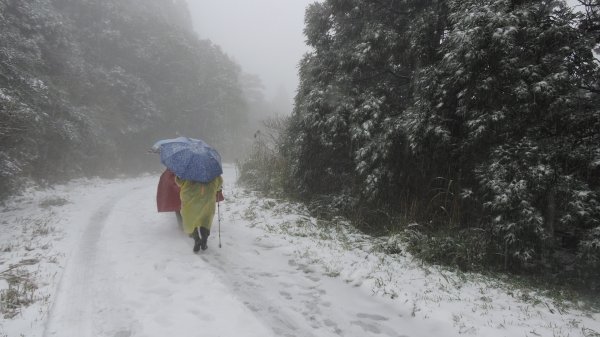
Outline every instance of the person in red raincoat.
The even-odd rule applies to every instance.
[[[167,168],[161,175],[158,186],[156,199],[157,201],[157,208],[158,212],[175,212],[179,226],[182,226],[182,217],[180,212],[181,208],[180,189],[175,180],[175,174]]]

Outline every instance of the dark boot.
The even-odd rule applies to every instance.
[[[193,240],[194,238],[194,243],[193,252],[197,252],[200,250],[202,241],[198,232],[198,228],[195,228],[192,234]]]
[[[207,248],[207,241],[209,234],[210,236],[210,231],[207,229],[203,227],[200,227],[200,235],[201,237],[200,242],[200,246],[202,250],[206,250]]]

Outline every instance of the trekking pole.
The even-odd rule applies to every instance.
[[[217,202],[218,208],[218,230],[219,244],[219,248],[221,248],[221,224],[220,207],[220,202]]]

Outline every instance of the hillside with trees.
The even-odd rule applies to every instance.
[[[390,1],[366,0],[328,0],[311,5],[307,10],[305,34],[312,49],[300,64],[300,82],[294,113],[269,154],[281,163],[278,180],[286,193],[308,201],[321,213],[333,212],[347,216],[364,229],[377,233],[402,233],[412,252],[427,260],[446,263],[467,270],[496,270],[537,275],[597,290],[600,285],[600,89],[599,59],[593,52],[599,41],[598,0],[584,0],[578,13],[561,1],[472,0]],[[250,159],[245,168],[258,166]]]
[[[185,2],[181,0],[0,0],[0,152],[0,197],[8,195],[29,181],[45,184],[79,176],[102,175],[141,171],[157,160],[145,152],[158,138],[174,138],[177,134],[201,138],[218,147],[225,157],[236,155],[234,145],[240,142],[241,129],[248,117],[240,76],[241,70],[219,47],[206,40],[200,40],[192,30],[192,24]]]

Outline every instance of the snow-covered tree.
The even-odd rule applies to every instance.
[[[305,31],[308,43],[314,50],[305,57],[300,69],[301,81],[291,130],[293,134],[296,164],[295,170],[299,188],[308,193],[342,192],[366,203],[390,205],[399,200],[399,191],[406,188],[407,177],[401,169],[404,165],[411,165],[407,157],[406,137],[401,126],[402,115],[413,100],[413,73],[417,68],[434,60],[436,47],[443,33],[445,10],[444,1],[328,1],[311,5],[307,11]]]
[[[361,212],[397,213],[445,233],[458,233],[475,227],[481,242],[487,242],[483,259],[500,267],[518,269],[531,266],[548,270],[555,267],[555,252],[565,250],[575,257],[579,239],[587,254],[594,252],[595,236],[588,235],[600,222],[598,165],[600,118],[598,111],[598,63],[592,52],[597,37],[589,18],[575,13],[562,1],[460,0],[452,1],[381,1],[369,0],[337,1],[331,0],[314,4],[307,10],[305,34],[312,50],[304,59],[300,69],[301,81],[286,145],[292,165],[295,190],[308,198],[323,194],[346,196],[346,211],[360,219]]]
[[[598,221],[596,191],[589,184],[588,169],[593,160],[592,151],[597,133],[598,115],[591,107],[589,96],[580,89],[595,68],[589,40],[575,25],[576,16],[560,1],[524,2],[516,6],[511,1],[489,1],[483,5],[480,1],[457,1],[451,5],[450,28],[441,51],[444,57],[427,75],[426,81],[436,83],[428,104],[422,111],[422,119],[416,131],[415,146],[434,143],[440,145],[423,151],[432,151],[432,156],[441,149],[443,160],[448,161],[447,169],[437,173],[458,182],[456,195],[465,195],[464,191],[476,191],[482,209],[468,210],[476,213],[498,241],[498,250],[507,261],[519,260],[519,264],[544,258],[544,248],[552,246],[556,232],[571,232],[581,227],[588,228]]]

